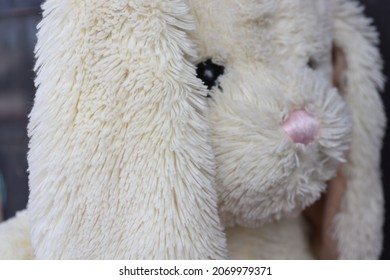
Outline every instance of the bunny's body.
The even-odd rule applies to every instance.
[[[301,216],[296,218],[285,218],[275,222],[270,222],[263,226],[258,228],[238,227],[234,227],[226,229],[226,234],[229,259],[248,259],[303,260],[315,259],[310,244],[310,230],[306,220]]]
[[[28,208],[32,245],[37,258],[126,259],[217,259],[221,258],[310,259],[319,256],[311,241],[319,228],[320,243],[335,246],[334,256],[340,258],[377,258],[380,251],[383,208],[379,169],[379,146],[383,135],[384,117],[377,90],[383,83],[379,65],[380,59],[375,46],[376,34],[353,1],[339,0],[263,0],[227,0],[107,1],[83,1],[46,1],[37,44],[37,93],[29,124],[30,146],[29,160],[31,193]],[[303,212],[323,196],[320,227],[313,227]],[[340,48],[348,64],[337,76],[335,52]],[[10,237],[4,225],[0,230],[0,243]]]

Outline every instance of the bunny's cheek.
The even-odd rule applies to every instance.
[[[318,133],[319,128],[319,124],[316,118],[304,110],[293,110],[289,115],[282,125],[283,130],[286,132],[289,137],[294,143],[307,145],[315,140]]]

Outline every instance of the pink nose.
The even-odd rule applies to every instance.
[[[318,122],[315,117],[308,113],[304,110],[293,110],[289,115],[285,121],[283,122],[282,127],[289,137],[294,143],[299,143],[307,145],[312,142],[315,138],[318,132],[319,126]]]

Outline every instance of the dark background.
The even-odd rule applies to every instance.
[[[384,248],[381,258],[388,260],[390,259],[390,186],[389,188],[390,180],[390,103],[390,83],[389,79],[390,75],[390,0],[360,0],[366,6],[366,15],[372,18],[379,32],[381,41],[380,48],[383,58],[385,62],[384,67],[384,73],[387,78],[386,88],[382,95],[386,111],[388,122],[388,127],[386,131],[382,153],[382,162],[383,184],[385,192],[386,214],[384,233],[385,233]]]
[[[33,102],[34,90],[34,74],[32,70],[34,64],[33,51],[36,40],[36,26],[40,19],[40,5],[43,0],[0,0],[0,194],[3,198],[3,212],[5,219],[13,217],[17,211],[25,208],[28,196],[27,165],[26,157],[28,141],[26,133],[27,118]],[[381,42],[380,48],[385,62],[385,75],[390,78],[390,0],[360,0],[366,7],[366,15],[374,19],[374,23],[377,27],[380,34]],[[390,179],[390,134],[388,128],[384,144],[382,162],[383,177],[385,193],[386,208],[385,239],[382,259],[390,259],[390,191],[389,187]],[[390,121],[390,83],[387,83],[385,91],[382,95],[388,117]]]
[[[36,40],[36,26],[40,19],[40,6],[41,0],[0,0],[0,187],[3,200],[5,218],[13,217],[16,211],[25,208],[28,194],[27,177],[26,171],[27,167],[26,156],[28,140],[26,133],[27,115],[31,108],[34,94],[34,87],[33,82],[34,74],[32,70],[34,62],[33,51]],[[5,188],[7,193],[3,193]]]

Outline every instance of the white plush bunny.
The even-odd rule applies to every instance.
[[[42,259],[214,259],[233,258],[300,259],[322,258],[365,259],[378,258],[382,240],[383,200],[379,168],[379,154],[385,119],[378,91],[382,88],[381,61],[376,47],[377,34],[356,3],[350,0],[124,0],[62,1],[48,0],[43,6],[43,20],[40,24],[36,51],[37,91],[29,125],[30,144],[29,161],[30,195],[27,211],[0,227],[0,258],[36,257]]]

